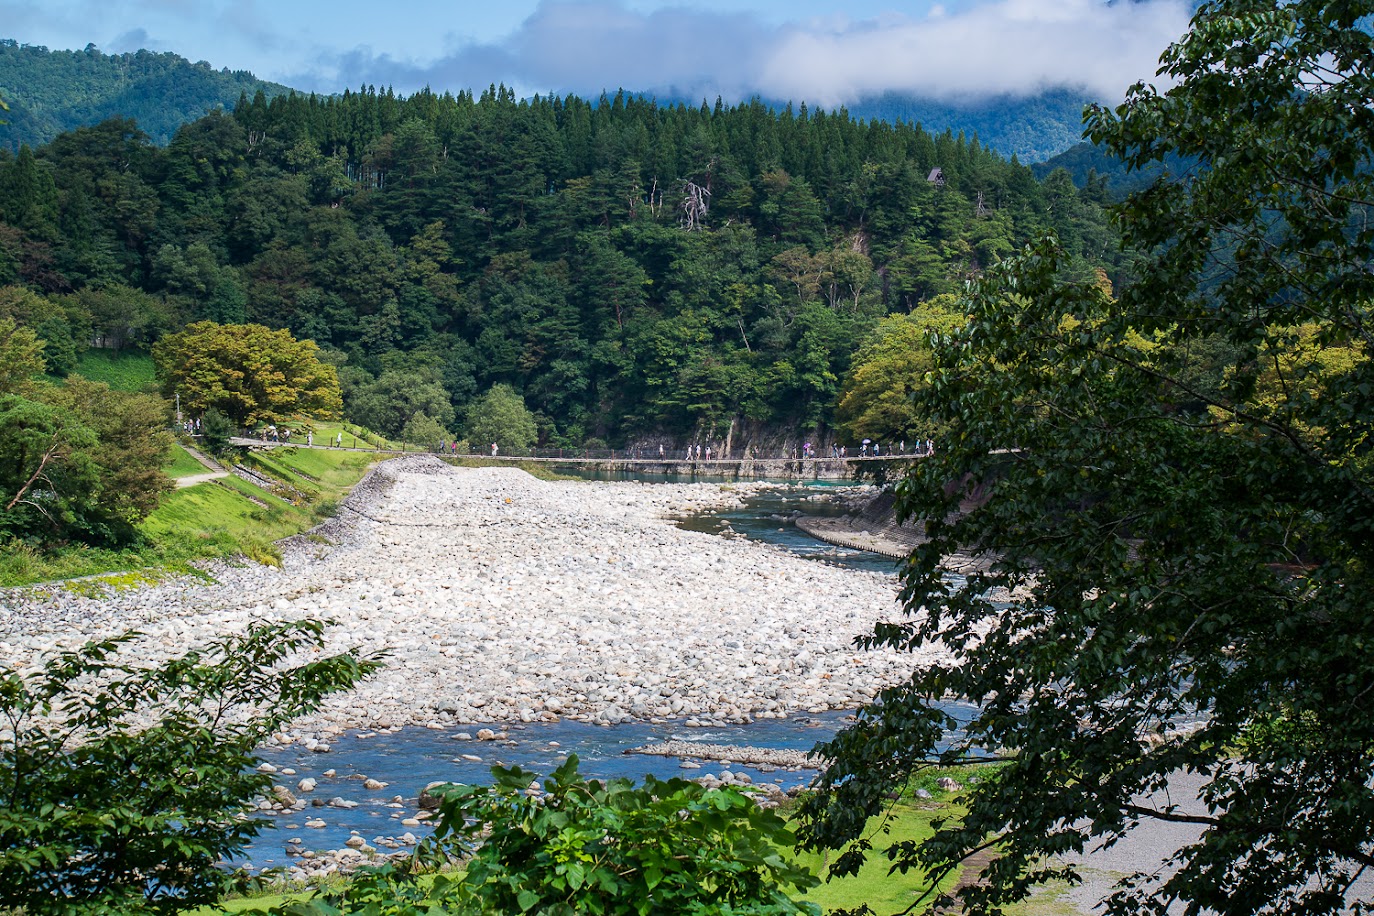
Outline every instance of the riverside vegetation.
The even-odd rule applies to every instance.
[[[185,572],[194,561],[243,554],[261,562],[275,562],[279,553],[273,542],[305,530],[333,514],[335,504],[364,474],[374,459],[363,453],[282,448],[270,456],[251,456],[240,459],[289,485],[295,493],[290,500],[271,494],[255,483],[231,476],[183,489],[169,489],[159,484],[156,506],[146,504],[147,514],[127,527],[119,540],[83,543],[76,537],[57,549],[46,539],[10,540],[0,554],[0,587],[130,570]],[[88,383],[109,397],[120,389],[136,392],[153,386],[152,362],[133,354],[115,358],[96,350],[81,358],[78,371],[101,381]],[[157,406],[147,418],[143,431],[152,446],[140,458],[144,469],[163,472],[172,479],[205,473],[207,469],[162,433],[162,408]],[[327,423],[318,424],[322,436],[343,430]],[[350,442],[367,436],[367,432],[353,427]]]

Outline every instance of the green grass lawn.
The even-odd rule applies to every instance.
[[[392,441],[377,433],[354,424],[340,421],[319,421],[311,424],[314,432],[314,444],[319,445],[332,445],[337,434],[342,433],[342,446],[346,448],[370,448],[401,449],[401,443]],[[304,445],[304,433],[293,432],[293,443]]]
[[[331,515],[338,500],[361,478],[375,459],[370,454],[291,448],[273,450],[270,472],[306,492],[310,498],[300,504],[289,503],[241,479],[232,476],[169,492],[140,526],[146,543],[123,552],[72,546],[44,554],[15,543],[0,551],[0,587],[13,586],[134,570],[159,569],[182,570],[193,560],[241,554],[257,561],[271,563],[280,560],[274,541],[306,530]],[[179,446],[175,446],[167,470],[172,477],[203,473],[205,469]]]
[[[117,352],[109,350],[91,348],[81,355],[74,373],[93,381],[104,382],[114,389],[124,391],[144,391],[156,386],[154,366],[151,356],[146,353],[134,351]]]
[[[180,444],[174,443],[169,462],[163,468],[164,472],[173,479],[207,473],[208,469],[188,453]]]
[[[853,876],[826,880],[826,869],[835,856],[824,856],[814,853],[801,853],[797,859],[825,882],[808,893],[804,898],[820,905],[825,913],[840,909],[852,910],[866,904],[877,914],[901,913],[929,891],[930,885],[924,874],[917,871],[888,874],[890,864],[880,852],[870,852],[864,866]],[[933,801],[919,806],[901,803],[894,807],[888,826],[890,832],[875,839],[875,846],[908,840],[919,841],[933,835],[932,819],[940,817],[948,818],[953,812],[949,803]],[[943,883],[940,890],[947,890],[957,879],[957,875]]]
[[[255,560],[271,562],[279,556],[272,542],[308,529],[332,513],[335,502],[364,475],[371,462],[370,456],[354,453],[286,448],[273,450],[270,471],[311,494],[308,503],[292,504],[234,476],[169,493],[140,528],[171,559],[182,562],[205,557],[226,556],[239,552]],[[303,469],[315,479],[308,481],[296,475]]]
[[[280,448],[269,453],[278,465],[298,475],[305,475],[314,488],[319,491],[322,499],[338,499],[358,481],[375,459],[367,455],[301,448]]]

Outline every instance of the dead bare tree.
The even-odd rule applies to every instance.
[[[682,212],[681,225],[690,232],[703,228],[703,221],[709,209],[709,199],[712,193],[705,187],[697,184],[690,180],[683,180],[683,197],[678,207]]]
[[[652,180],[648,195],[648,204],[651,218],[656,220],[661,212],[663,205],[663,191],[659,187],[656,175]]]
[[[5,507],[6,512],[11,510],[22,501],[32,505],[47,514],[43,507],[23,498],[28,490],[40,479],[50,484],[44,472],[48,464],[62,455],[62,429],[53,433],[52,441],[43,454],[37,466],[31,475]]]

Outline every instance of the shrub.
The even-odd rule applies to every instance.
[[[315,620],[254,626],[152,667],[118,658],[137,633],[92,643],[47,659],[33,672],[0,667],[0,776],[0,907],[17,907],[30,916],[91,912],[172,914],[217,901],[237,880],[218,863],[239,853],[266,822],[244,816],[251,800],[269,791],[271,778],[254,770],[254,749],[289,720],[313,709],[330,693],[350,688],[379,663],[346,654],[294,664],[297,655],[322,649],[324,624]]]
[[[694,916],[820,916],[818,906],[792,900],[788,890],[805,891],[819,883],[815,877],[783,855],[795,842],[783,819],[734,788],[710,789],[678,778],[662,782],[650,776],[638,787],[623,778],[604,783],[579,776],[577,756],[572,756],[543,783],[543,792],[530,791],[535,775],[518,768],[492,767],[493,786],[451,786],[434,790],[440,797],[440,820],[434,836],[422,846],[407,866],[363,870],[342,890],[270,909],[272,916],[332,916],[367,913],[371,916],[426,916],[437,913],[515,913],[611,916],[679,913]],[[438,875],[426,886],[417,873],[446,866],[461,856],[469,856],[463,876]]]

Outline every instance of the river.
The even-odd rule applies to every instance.
[[[407,728],[388,733],[350,732],[333,741],[329,754],[313,753],[299,746],[263,749],[261,759],[280,770],[275,782],[294,791],[300,779],[311,776],[319,783],[312,793],[298,793],[312,803],[305,811],[274,816],[268,829],[250,845],[243,863],[257,869],[291,865],[285,849],[296,841],[306,849],[338,849],[355,832],[372,845],[376,839],[398,838],[408,832],[422,838],[427,829],[400,823],[415,814],[415,798],[426,784],[438,780],[475,783],[489,782],[491,765],[517,765],[543,776],[572,754],[579,756],[582,774],[595,778],[697,776],[726,770],[788,788],[809,783],[816,770],[772,770],[702,761],[695,767],[684,768],[682,759],[626,754],[625,750],[665,739],[807,751],[840,729],[853,713],[841,710],[733,725],[689,728],[678,722],[655,724],[633,721],[608,728],[574,721],[495,724],[488,726],[506,737],[490,741],[475,740],[482,723],[463,726],[463,731]],[[808,482],[752,496],[742,508],[676,520],[683,528],[762,540],[818,562],[894,574],[895,561],[877,555],[834,547],[809,537],[791,523],[791,514],[836,515],[840,509],[818,498],[842,483]],[[960,721],[966,720],[972,708],[952,702],[949,710]],[[368,778],[388,784],[383,789],[367,790],[363,784]],[[660,477],[618,475],[616,479],[666,480]],[[318,818],[326,826],[307,828],[305,822]],[[337,798],[356,807],[330,805]]]

